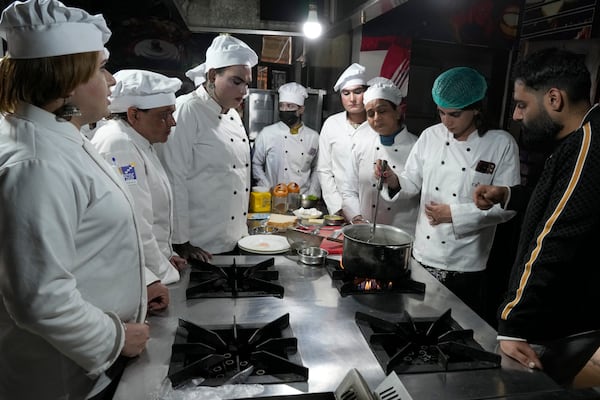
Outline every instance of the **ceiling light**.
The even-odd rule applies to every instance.
[[[315,3],[310,3],[309,6],[308,16],[306,21],[303,26],[303,31],[305,36],[309,39],[313,39],[317,38],[321,35],[322,31],[322,27],[318,19],[317,12],[317,7]]]

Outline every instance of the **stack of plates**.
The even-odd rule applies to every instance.
[[[275,254],[287,252],[290,248],[290,245],[286,237],[277,235],[251,235],[243,238],[238,241],[239,248],[248,252],[260,254]]]

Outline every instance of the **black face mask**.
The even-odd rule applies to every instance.
[[[291,127],[297,124],[300,118],[296,115],[296,111],[279,111],[279,117],[280,121],[287,125],[289,127]]]

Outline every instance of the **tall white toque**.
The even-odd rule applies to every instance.
[[[357,63],[353,63],[341,74],[334,86],[334,91],[338,91],[342,90],[347,87],[353,86],[366,85],[365,67]]]
[[[111,91],[109,110],[113,113],[117,113],[126,112],[129,107],[136,107],[142,109],[151,109],[175,104],[176,98],[175,94],[181,87],[182,83],[180,79],[176,78],[171,78],[151,71],[132,69],[117,71],[114,75],[116,82]]]
[[[0,18],[0,35],[7,43],[7,56],[16,59],[23,59],[40,58],[95,51],[102,51],[111,34],[102,15],[91,15],[82,9],[66,6],[58,0],[29,0],[23,2],[15,1],[4,10]]]

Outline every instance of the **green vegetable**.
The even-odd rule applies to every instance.
[[[313,195],[308,195],[307,198],[308,200],[315,201],[319,199],[317,196]]]

